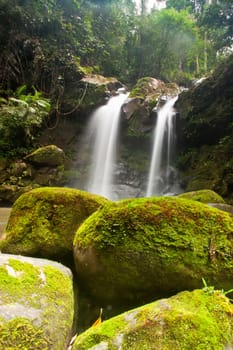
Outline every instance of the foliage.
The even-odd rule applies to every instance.
[[[10,97],[7,99],[2,98],[0,108],[0,134],[1,138],[0,145],[0,152],[8,152],[13,145],[24,146],[28,146],[32,138],[32,129],[41,126],[44,119],[48,114],[51,107],[49,101],[45,98],[41,96],[43,95],[34,88],[33,87],[34,93],[26,93],[26,86],[24,85],[17,89],[14,97]],[[21,138],[23,135],[23,141]]]
[[[36,0],[0,0],[0,88],[1,96],[5,98],[11,95],[8,91],[14,91],[21,85],[35,86],[36,91],[41,91],[47,95],[53,106],[58,106],[60,111],[72,111],[77,104],[76,97],[82,95],[83,85],[78,83],[87,72],[100,73],[106,76],[114,76],[126,83],[133,85],[140,77],[149,76],[183,84],[213,68],[221,54],[225,55],[227,49],[232,42],[232,3],[228,1],[219,1],[207,7],[205,0],[168,0],[166,9],[159,11],[153,11],[148,14],[144,11],[138,15],[134,0],[107,1],[87,0],[52,0],[48,1]],[[25,124],[29,123],[40,124],[39,118],[43,108],[38,108],[38,102],[26,101],[22,97],[14,99],[1,100],[5,110],[15,107],[23,115],[25,110],[29,110]],[[7,136],[3,136],[1,142],[1,147],[6,151],[12,150],[12,146],[4,144]],[[27,98],[41,100],[35,91]],[[25,131],[20,128],[17,132],[23,140],[25,136]],[[31,107],[39,113],[33,117]],[[16,123],[20,123],[18,117]],[[7,129],[4,133],[9,134]]]
[[[196,68],[195,64],[196,60],[196,55],[199,54],[200,40],[194,18],[189,15],[187,11],[183,10],[179,12],[172,8],[173,9],[165,9],[158,12],[154,12],[141,20],[139,29],[140,33],[140,38],[138,44],[138,53],[136,59],[137,70],[141,76],[151,75],[154,76],[169,80],[174,80],[181,75],[190,75],[195,74]]]

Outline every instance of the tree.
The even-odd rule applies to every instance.
[[[198,36],[198,29],[194,19],[188,12],[183,10],[179,12],[172,8],[153,12],[144,18],[140,23],[139,32],[140,30],[140,41],[136,55],[136,68],[141,76],[151,75],[165,79],[170,80],[194,74],[196,70],[196,56],[198,53],[200,46],[200,39]]]

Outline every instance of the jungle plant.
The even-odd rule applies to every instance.
[[[33,87],[33,92],[27,93],[27,88],[25,84],[16,90],[15,94],[7,99],[3,98],[0,99],[0,153],[5,152],[9,153],[12,148],[19,147],[27,147],[27,146],[33,138],[33,132],[36,127],[40,127],[45,117],[49,114],[51,106],[49,100],[43,97],[42,94]]]

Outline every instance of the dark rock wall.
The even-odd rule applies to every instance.
[[[231,175],[233,172],[233,118],[233,55],[231,55],[226,62],[223,62],[210,77],[197,84],[188,91],[184,91],[180,95],[176,105],[179,115],[177,122],[177,129],[178,151],[177,164],[180,171],[183,182],[184,188],[188,190],[195,190],[203,188],[209,188],[214,190],[232,202],[233,200],[233,176]]]

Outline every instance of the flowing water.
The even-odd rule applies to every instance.
[[[121,94],[111,97],[106,105],[100,107],[93,113],[88,130],[89,139],[93,139],[92,150],[91,164],[89,178],[87,187],[87,191],[97,194],[99,194],[111,199],[113,195],[112,188],[114,177],[114,169],[116,161],[116,156],[118,132],[122,105],[129,95],[120,93]]]
[[[175,113],[174,106],[177,96],[168,100],[161,108],[158,112],[157,120],[154,132],[154,141],[151,161],[148,180],[146,194],[147,197],[154,195],[163,195],[169,192],[170,186],[170,179],[172,176],[174,170],[171,165],[172,152],[174,148],[174,119]]]

